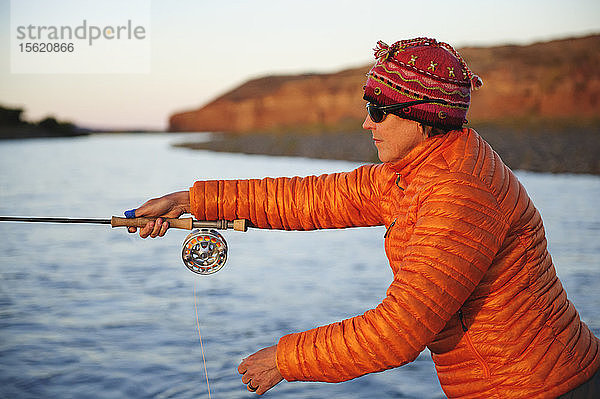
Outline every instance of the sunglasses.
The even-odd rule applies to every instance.
[[[403,110],[410,107],[414,105],[429,103],[447,104],[446,100],[434,99],[424,99],[422,100],[418,100],[401,103],[394,104],[382,106],[373,104],[369,102],[366,105],[367,111],[370,118],[374,123],[381,123],[386,117],[388,113],[393,113],[394,111]]]

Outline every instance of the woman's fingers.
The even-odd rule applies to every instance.
[[[167,227],[168,229],[168,223],[166,222],[161,218],[157,218],[154,223],[154,226],[150,235],[153,239],[159,236],[163,237],[166,232]]]
[[[246,385],[248,390],[257,394],[261,395],[283,380],[282,376],[277,368],[276,361],[276,352],[277,346],[275,345],[268,348],[263,349],[242,360],[238,367],[238,371],[242,376],[242,383]]]
[[[169,223],[165,222],[163,218],[178,218],[184,213],[188,213],[190,208],[189,201],[189,191],[180,191],[157,198],[150,199],[134,210],[130,211],[132,216],[137,217],[154,217],[159,216],[161,217],[149,223],[139,230],[139,234],[141,238],[154,237],[163,237],[169,228]],[[131,233],[135,233],[138,229],[134,227],[129,227],[128,230]]]
[[[158,236],[163,237],[166,233],[169,227],[169,223],[167,221],[163,221],[161,228],[159,232]]]
[[[152,221],[148,223],[144,227],[140,229],[139,236],[142,238],[146,238],[151,235],[152,231],[156,222]]]
[[[251,378],[249,374],[244,374],[241,379],[243,384],[248,384],[250,382]]]
[[[154,221],[150,222],[140,229],[140,237],[143,238],[152,237],[150,238],[162,237],[166,234],[170,226],[168,221],[166,221],[161,218],[158,218]],[[128,227],[128,233],[137,233],[137,228],[135,227]]]

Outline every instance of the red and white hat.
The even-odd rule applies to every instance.
[[[390,46],[379,40],[374,50],[377,61],[368,73],[363,99],[377,105],[389,105],[417,100],[429,99],[444,100],[445,104],[429,103],[414,105],[394,113],[402,117],[440,128],[460,128],[467,122],[465,118],[470,102],[471,90],[481,87],[482,81],[477,75],[473,74],[457,51],[449,44],[428,38],[417,38],[399,41]]]

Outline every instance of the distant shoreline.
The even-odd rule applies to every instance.
[[[522,130],[490,125],[477,127],[475,130],[484,137],[510,168],[540,172],[589,174],[600,175],[600,128],[595,126],[591,127]],[[300,133],[292,133],[214,134],[212,140],[204,142],[191,141],[174,144],[175,147],[222,152],[305,157],[309,158],[332,159],[360,162],[378,162],[377,154],[368,132],[360,132],[312,134]]]
[[[5,140],[23,140],[45,138],[60,138],[79,137],[97,134],[141,134],[164,133],[166,132],[163,130],[97,130],[78,128],[68,132],[58,132],[46,130],[37,127],[24,126],[26,127],[20,127],[0,128],[0,141]]]
[[[488,124],[483,124],[475,128],[491,145],[509,167],[514,170],[518,169],[538,172],[587,174],[600,175],[600,126],[518,128]],[[343,160],[355,162],[379,162],[369,133],[364,131],[313,133],[295,132],[232,134],[234,133],[213,133],[211,140],[196,141],[190,140],[178,143],[172,146],[194,150],[206,150],[222,152]],[[95,134],[112,134],[133,133],[143,135],[147,133],[164,133],[157,131],[107,131],[79,129],[63,134],[36,128],[22,126],[17,128],[0,129],[0,140],[16,140],[42,138],[60,138],[78,137]]]
[[[84,136],[90,133],[86,131],[74,129],[75,130],[63,131],[59,132],[45,129],[33,125],[30,126],[0,127],[0,140],[16,140],[27,139],[46,138],[73,137]]]

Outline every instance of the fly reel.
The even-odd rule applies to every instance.
[[[186,238],[183,244],[182,253],[182,259],[187,268],[191,271],[198,274],[205,275],[213,274],[218,271],[225,265],[227,258],[227,251],[228,247],[226,242],[222,235],[215,230],[199,229],[195,229]]]

